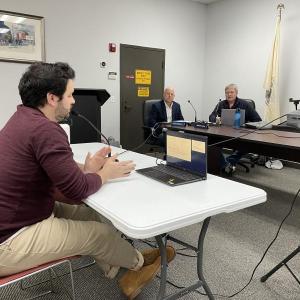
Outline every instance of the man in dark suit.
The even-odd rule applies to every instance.
[[[148,126],[153,127],[156,123],[163,122],[170,122],[180,120],[184,120],[183,116],[182,115],[180,105],[176,102],[174,100],[175,96],[174,89],[170,87],[165,88],[162,101],[152,105],[152,108],[150,113],[149,122]]]
[[[175,96],[174,89],[170,87],[166,87],[164,91],[163,98],[160,102],[153,104],[152,107],[149,118],[149,122],[148,126],[156,128],[154,135],[157,139],[157,144],[164,147],[165,145],[164,137],[161,129],[157,123],[164,122],[169,122],[181,120],[184,120],[179,103],[174,101]]]

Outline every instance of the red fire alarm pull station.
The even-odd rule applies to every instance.
[[[116,44],[114,43],[109,43],[109,52],[116,52]]]

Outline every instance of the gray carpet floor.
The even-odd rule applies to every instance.
[[[281,170],[272,170],[257,166],[248,174],[239,168],[231,179],[264,188],[269,196],[266,203],[228,214],[222,214],[212,217],[205,240],[204,259],[204,272],[212,291],[217,299],[226,299],[222,296],[228,296],[240,290],[249,280],[253,270],[261,258],[264,252],[274,236],[283,217],[287,214],[295,194],[300,186],[299,169],[285,167]],[[245,290],[231,299],[268,300],[281,300],[300,299],[300,286],[284,266],[274,274],[264,283],[260,282],[260,277],[265,274],[284,258],[300,245],[300,199],[297,199],[292,213],[283,226],[276,241],[257,270],[251,283]],[[125,299],[119,289],[117,279],[107,280],[97,266],[93,266],[74,272],[76,293],[77,299],[97,299],[102,300]],[[173,283],[179,286],[185,286],[195,282],[196,274],[196,258],[177,254],[176,258],[170,265],[168,269],[168,279]],[[170,233],[176,237],[196,245],[201,224],[197,224]],[[14,286],[0,290],[0,299],[22,299],[29,295],[33,295],[35,291],[20,291],[19,286]],[[154,299],[159,287],[159,279],[157,278],[148,285],[136,299],[141,300],[147,300]],[[300,253],[290,261],[289,265],[294,271],[296,275],[300,277]],[[59,287],[58,293],[46,296],[42,299],[69,299]],[[194,292],[180,298],[189,300],[200,299],[209,299],[205,296]],[[173,244],[180,254],[195,256],[191,250],[181,250],[182,246]],[[167,295],[178,290],[168,283]],[[139,241],[135,241],[135,245],[141,249],[148,247]],[[82,258],[75,262],[75,267],[82,264],[87,258]],[[64,282],[69,285],[68,276],[63,276]],[[37,288],[42,289],[43,285]]]

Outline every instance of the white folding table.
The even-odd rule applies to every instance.
[[[107,183],[97,192],[86,199],[85,203],[110,220],[117,229],[132,238],[140,239],[155,237],[161,252],[161,276],[160,289],[156,299],[177,299],[202,285],[209,299],[214,299],[213,295],[204,278],[202,269],[203,261],[203,244],[208,225],[211,217],[220,213],[228,213],[258,204],[266,201],[266,193],[261,189],[208,174],[208,180],[172,187],[148,178],[134,171],[129,177],[113,180]],[[200,222],[204,220],[199,237],[197,248],[168,236],[168,238],[191,248],[197,252],[197,270],[199,280],[194,284],[174,294],[165,297],[167,270],[166,245],[166,237],[168,232],[193,224]],[[136,164],[136,169],[156,165],[156,158],[129,151],[119,156],[119,160],[133,160]],[[88,143],[84,144],[71,144],[74,155],[74,159],[79,162],[83,162],[88,151],[94,153],[104,145],[98,143]],[[121,153],[123,149],[112,147],[114,153]]]

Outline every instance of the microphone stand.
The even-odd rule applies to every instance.
[[[109,140],[107,139],[105,135],[101,133],[97,127],[89,120],[84,116],[80,114],[80,113],[73,109],[71,110],[71,114],[80,118],[87,122],[100,136],[102,136],[105,141],[108,145],[109,147],[110,145]],[[110,154],[109,152],[108,157],[111,157],[111,153]]]
[[[295,106],[295,107],[297,111],[297,107],[300,102],[300,100],[294,100],[293,98],[289,98],[289,102],[293,102]]]
[[[195,113],[195,121],[191,123],[191,127],[192,125],[195,129],[196,128],[208,129],[208,123],[204,121],[198,121],[197,119],[197,115],[195,107],[193,105],[189,99],[188,102],[192,107]]]
[[[195,108],[189,99],[188,102],[192,107],[194,111],[195,115],[195,124],[197,121],[197,114]]]

